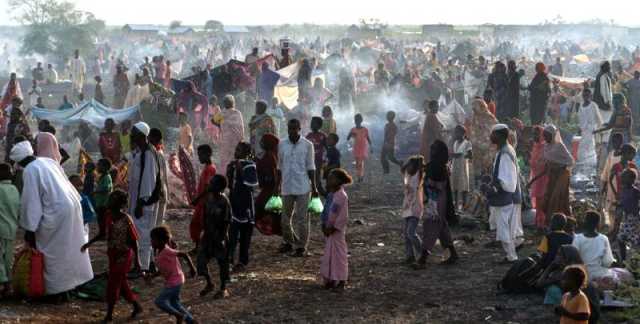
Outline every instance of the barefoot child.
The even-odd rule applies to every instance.
[[[564,290],[567,291],[562,298],[562,305],[555,307],[555,313],[560,316],[560,324],[587,324],[590,318],[591,312],[589,300],[585,293],[581,290],[586,287],[587,281],[587,275],[585,270],[579,265],[575,265],[565,268],[563,273],[562,284]]]
[[[328,178],[328,176],[333,169],[341,168],[341,152],[337,149],[337,145],[339,141],[339,136],[334,133],[330,133],[327,137],[326,161],[324,168],[324,172],[323,177],[326,181]]]
[[[325,245],[324,254],[321,260],[320,272],[325,283],[325,287],[329,289],[343,290],[348,276],[348,255],[346,237],[346,232],[348,220],[348,197],[345,191],[344,186],[352,183],[352,179],[346,171],[342,169],[335,169],[330,173],[328,181],[328,190],[333,193],[333,197],[328,218],[323,230],[325,237]]]
[[[257,172],[255,164],[250,158],[251,146],[245,142],[240,142],[237,146],[235,152],[235,160],[231,162],[227,168],[227,178],[230,195],[230,200],[232,208],[232,218],[229,236],[230,237],[229,248],[229,262],[233,264],[235,249],[239,242],[239,261],[233,268],[234,272],[241,272],[248,266],[249,260],[249,253],[255,218],[254,190],[258,187]]]
[[[109,210],[105,214],[105,221],[98,235],[82,246],[81,250],[84,251],[91,245],[97,241],[106,238],[107,242],[108,268],[107,299],[107,313],[103,322],[112,322],[114,306],[118,301],[121,293],[127,302],[128,302],[134,307],[130,318],[135,319],[138,314],[142,312],[142,308],[138,301],[138,298],[132,291],[127,280],[127,274],[133,265],[135,270],[139,272],[140,266],[138,254],[138,235],[133,224],[131,217],[123,211],[128,206],[128,196],[124,191],[116,190],[109,197]]]
[[[397,114],[393,111],[388,111],[386,116],[387,122],[384,129],[384,141],[381,154],[381,162],[383,169],[383,174],[389,174],[389,161],[399,166],[402,166],[402,163],[397,160],[395,156],[395,144],[398,130],[397,126],[394,121]]]
[[[371,143],[368,130],[367,128],[362,126],[363,118],[359,113],[355,115],[354,119],[356,127],[352,128],[347,138],[347,142],[348,141],[353,138],[354,139],[353,148],[353,154],[356,164],[356,175],[359,183],[361,183],[363,180],[365,172],[365,160],[368,158],[369,150]]]
[[[412,156],[406,163],[401,170],[403,175],[404,183],[404,196],[402,212],[402,216],[405,221],[404,231],[405,239],[406,263],[410,265],[416,261],[416,253],[422,253],[422,242],[416,231],[424,209],[424,198],[422,186],[423,186],[424,175],[423,171],[424,167],[424,158],[421,156]]]
[[[75,187],[79,194],[81,198],[81,204],[83,217],[84,227],[84,234],[87,241],[89,240],[89,223],[95,221],[96,215],[95,210],[88,196],[82,192],[83,184],[82,178],[78,175],[73,175],[69,177],[70,183]]]
[[[466,136],[466,130],[464,126],[459,125],[455,127],[452,158],[452,175],[451,184],[454,197],[454,206],[465,206],[467,194],[470,190],[469,171],[469,161],[472,157],[472,147]]]
[[[226,178],[221,175],[215,175],[212,179],[208,187],[208,195],[202,198],[204,204],[203,221],[204,233],[201,239],[199,252],[197,258],[197,262],[198,274],[206,279],[206,287],[200,292],[200,296],[204,296],[213,291],[214,287],[207,265],[212,258],[215,258],[219,266],[220,280],[220,289],[214,298],[227,298],[229,294],[226,288],[226,284],[229,279],[229,271],[228,252],[227,248],[229,243],[228,235],[231,218],[231,204],[223,192],[226,188],[228,184]]]
[[[323,119],[320,117],[314,116],[316,117],[312,117],[310,126],[312,131],[305,137],[313,144],[314,149],[315,163],[316,168],[315,173],[316,184],[318,184],[318,189],[320,194],[324,195],[324,190],[321,179],[322,171],[324,167],[324,163],[325,149],[327,145],[327,135],[320,130],[323,124]]]
[[[333,116],[333,112],[331,107],[329,106],[324,106],[322,110],[322,114],[323,122],[322,126],[321,131],[326,134],[337,133],[336,121],[335,120]]]
[[[196,323],[192,316],[183,306],[180,301],[180,292],[185,280],[185,278],[178,257],[186,260],[189,265],[191,277],[195,277],[196,271],[192,261],[187,253],[175,250],[170,247],[171,238],[171,234],[167,226],[161,226],[153,229],[150,234],[153,249],[156,251],[156,264],[158,271],[165,279],[165,284],[164,288],[158,297],[154,301],[157,307],[176,318],[176,323],[182,323],[184,320],[187,324]],[[147,277],[148,281],[152,277]]]
[[[212,160],[212,148],[207,144],[197,147],[197,152],[199,161],[203,166],[198,182],[197,195],[192,203],[191,203],[194,208],[193,216],[189,228],[190,236],[195,245],[194,252],[197,251],[203,228],[203,220],[204,206],[206,199],[204,199],[207,193],[207,188],[211,180],[216,173],[216,169]]]
[[[102,224],[104,218],[104,214],[107,209],[109,196],[113,190],[113,182],[111,174],[111,170],[112,166],[111,162],[107,159],[102,158],[98,162],[97,168],[98,174],[98,182],[93,195],[95,203],[95,210],[98,217],[98,221]]]
[[[13,174],[11,166],[3,162],[0,166],[0,284],[2,284],[2,290],[0,293],[0,298],[5,298],[9,296],[11,292],[11,278],[14,250],[14,246],[20,209],[20,197],[17,188],[12,184]]]

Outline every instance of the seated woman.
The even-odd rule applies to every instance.
[[[559,213],[553,215],[550,223],[551,231],[543,237],[542,241],[538,247],[538,251],[542,254],[542,258],[540,262],[540,265],[545,268],[549,266],[554,260],[558,249],[563,245],[572,243],[573,237],[564,231],[567,222],[566,215]]]
[[[633,276],[626,270],[621,268],[609,268],[615,260],[613,256],[608,237],[602,234],[598,233],[601,215],[595,211],[588,211],[585,216],[583,233],[576,235],[572,243],[577,249],[587,269],[590,282],[596,283],[598,288],[602,290],[615,288],[618,284],[632,280]]]
[[[559,305],[562,299],[563,292],[561,288],[561,282],[564,269],[569,266],[574,265],[583,265],[583,262],[578,251],[574,246],[567,244],[559,247],[553,261],[545,270],[536,283],[536,288],[545,290],[544,305]],[[591,315],[589,323],[597,323],[600,313],[600,299],[597,291],[593,285],[590,283],[584,291],[590,301]]]

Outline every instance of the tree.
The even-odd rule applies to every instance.
[[[105,22],[96,18],[93,14],[76,9],[74,4],[66,1],[52,0],[9,0],[9,8],[17,15],[13,17],[23,25],[27,26],[27,31],[23,39],[21,50],[22,54],[30,54],[53,55],[60,59],[70,57],[76,48],[84,52],[92,51],[94,38],[105,30]]]
[[[178,28],[182,26],[182,22],[178,20],[174,20],[173,22],[172,20],[169,26],[170,29],[174,29]]]
[[[209,20],[205,22],[204,29],[207,31],[216,33],[224,31],[223,30],[223,23],[217,20]]]

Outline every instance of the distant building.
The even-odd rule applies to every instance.
[[[245,26],[230,26],[227,25],[223,26],[223,32],[227,34],[247,34],[251,31]]]
[[[153,25],[130,24],[126,24],[122,29],[125,33],[133,35],[142,36],[153,36],[158,34],[163,28],[159,26]]]
[[[170,35],[190,35],[194,33],[195,33],[195,31],[192,27],[180,26],[179,27],[171,28],[167,30],[167,33]]]
[[[453,25],[445,24],[430,24],[426,25],[422,25],[422,32],[423,36],[431,36],[438,37],[450,35],[455,32],[454,31],[454,27]]]

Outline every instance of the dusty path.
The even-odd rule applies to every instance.
[[[337,294],[320,289],[317,275],[323,246],[317,219],[315,219],[311,247],[312,256],[304,259],[292,258],[275,253],[280,243],[279,238],[256,234],[253,239],[251,262],[248,272],[235,278],[230,288],[233,297],[222,301],[199,298],[198,293],[204,283],[199,280],[188,280],[183,289],[182,301],[202,323],[462,323],[550,323],[558,321],[551,308],[542,306],[543,297],[536,295],[496,295],[496,284],[508,267],[497,263],[503,256],[501,249],[487,249],[483,245],[491,239],[490,233],[480,228],[473,230],[454,229],[454,237],[470,236],[474,239],[471,244],[457,239],[456,244],[461,254],[460,262],[453,266],[437,265],[442,255],[434,255],[426,271],[414,271],[401,264],[404,258],[404,242],[401,235],[402,223],[398,213],[402,198],[400,178],[392,176],[382,177],[380,165],[371,161],[369,178],[363,184],[355,185],[348,189],[351,205],[348,238],[350,253],[350,281],[345,293]],[[32,304],[17,301],[0,303],[0,322],[67,323],[97,323],[103,317],[105,304],[74,300],[64,305]],[[145,311],[139,323],[168,323],[171,319],[153,306],[153,299],[162,287],[162,280],[158,279],[150,286],[140,279],[133,284],[142,291],[141,298]],[[190,249],[185,211],[171,210],[169,223],[183,249]],[[95,272],[105,270],[105,244],[97,244],[91,251]],[[130,310],[126,304],[120,304],[116,309],[115,322],[125,322]],[[534,249],[531,244],[519,254],[525,255]],[[216,265],[212,264],[211,269],[217,273]]]

